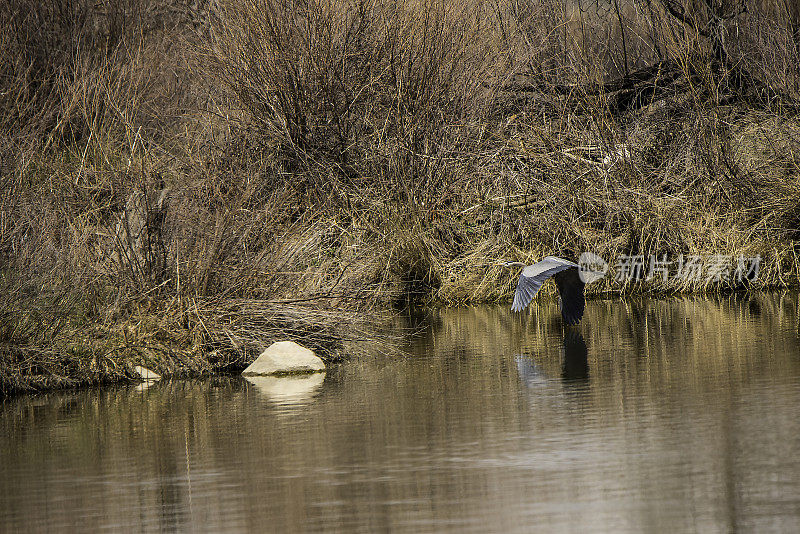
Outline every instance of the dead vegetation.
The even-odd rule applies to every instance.
[[[456,304],[506,299],[513,288],[512,278],[491,263],[498,259],[533,260],[547,253],[573,257],[588,249],[612,261],[621,254],[762,256],[760,276],[750,288],[797,285],[800,218],[800,14],[793,2],[685,0],[558,2],[347,1],[229,0],[190,3],[140,0],[30,2],[11,0],[0,7],[0,131],[0,391],[91,383],[128,376],[139,362],[164,374],[191,374],[241,368],[253,353],[276,339],[295,338],[334,358],[353,351],[358,343],[385,340],[379,329],[389,305],[419,299]],[[697,291],[737,289],[732,282],[637,280],[622,285],[608,278],[592,291]]]

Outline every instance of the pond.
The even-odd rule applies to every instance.
[[[589,301],[580,327],[564,329],[554,302],[535,304],[530,314],[511,314],[505,306],[428,310],[406,318],[421,333],[408,341],[402,354],[364,356],[308,378],[246,380],[236,377],[191,381],[161,381],[147,387],[126,386],[13,397],[0,404],[0,531],[16,532],[64,530],[166,531],[525,532],[800,531],[800,299],[793,293]]]

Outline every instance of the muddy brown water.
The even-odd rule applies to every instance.
[[[158,382],[147,388],[128,386],[14,397],[0,403],[0,532],[72,531],[379,532],[800,532],[800,300],[795,293],[762,295],[590,301],[581,326],[564,331],[553,303],[536,304],[528,315],[513,315],[504,307],[427,310],[407,319],[422,331],[404,347],[405,355],[363,357],[307,378],[247,380],[236,378]]]

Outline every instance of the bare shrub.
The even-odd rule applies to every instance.
[[[227,3],[220,13],[219,30],[213,51],[221,78],[247,112],[252,125],[262,132],[262,141],[280,155],[281,169],[303,179],[304,187],[313,191],[316,198],[322,198],[336,191],[365,183],[371,187],[384,179],[380,193],[402,196],[413,203],[414,190],[435,188],[438,171],[444,171],[441,160],[466,142],[462,125],[484,117],[490,108],[492,92],[488,87],[504,64],[495,46],[493,19],[480,3],[455,4],[436,0],[410,4],[392,1],[300,2],[268,0]]]

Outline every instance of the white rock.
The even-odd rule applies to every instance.
[[[160,375],[144,367],[140,366],[136,366],[134,369],[136,373],[138,373],[141,378],[146,381],[153,381],[161,379]]]
[[[310,350],[292,341],[275,342],[269,347],[249,366],[243,372],[243,376],[254,376],[280,374],[311,373],[325,370],[325,363]]]

